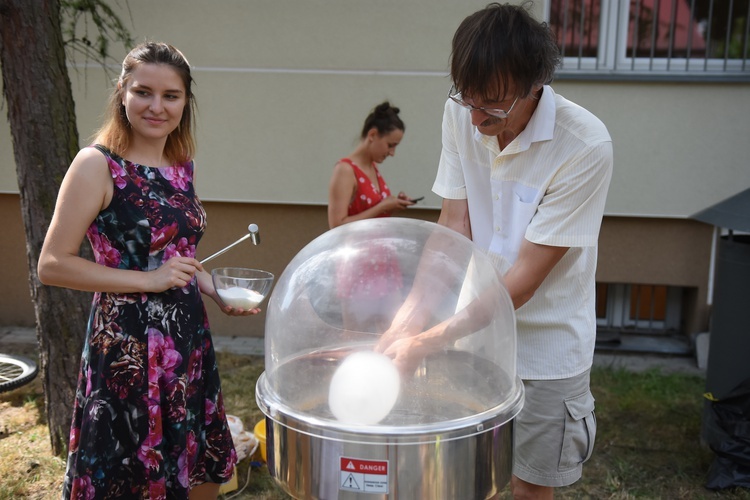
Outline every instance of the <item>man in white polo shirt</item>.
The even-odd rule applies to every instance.
[[[594,400],[588,385],[593,356],[596,331],[594,300],[597,241],[613,164],[611,139],[605,126],[593,114],[557,94],[548,86],[559,63],[559,50],[546,25],[535,21],[522,6],[492,4],[464,19],[454,36],[451,59],[452,87],[444,109],[442,153],[433,191],[444,198],[439,223],[462,233],[497,259],[516,310],[518,338],[518,373],[525,383],[525,406],[514,423],[515,443],[512,489],[515,498],[552,498],[554,488],[571,484],[581,478],[582,464],[591,454],[595,433]]]

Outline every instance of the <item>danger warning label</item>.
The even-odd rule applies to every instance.
[[[388,493],[388,461],[372,460],[342,456],[340,459],[340,490],[353,491],[364,493]]]

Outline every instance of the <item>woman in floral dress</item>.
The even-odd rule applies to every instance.
[[[211,297],[229,315],[253,315],[260,311],[222,307],[209,275],[196,258],[196,247],[206,227],[206,214],[193,188],[193,134],[194,101],[189,63],[179,51],[168,44],[149,42],[138,46],[125,57],[119,81],[111,96],[105,123],[97,134],[93,146],[82,149],[74,159],[62,183],[55,212],[39,258],[38,275],[44,284],[95,292],[84,348],[75,401],[63,497],[86,499],[112,498],[187,499],[217,498],[219,485],[230,480],[237,459],[226,420],[210,332],[201,293]],[[92,245],[96,263],[77,256],[84,234]]]

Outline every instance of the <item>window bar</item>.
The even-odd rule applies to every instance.
[[[594,11],[595,9],[594,4],[592,1],[590,14],[586,18],[587,24],[586,28],[587,38],[586,45],[586,49],[589,50],[595,45],[593,42],[593,37],[596,33],[598,36],[598,30],[594,25],[596,18],[594,15]],[[601,6],[599,3],[599,19],[601,19]]]
[[[568,0],[563,0],[562,9],[562,17],[561,48],[561,54],[564,61],[566,54],[566,47],[568,28],[567,29],[568,19]],[[560,12],[557,13],[560,15]]]
[[[599,26],[611,26],[611,18],[614,16],[616,20],[618,26],[621,19],[621,10],[619,6],[616,8],[610,5],[608,8],[604,9],[602,7],[603,0],[599,2],[600,9],[599,12]],[[611,64],[611,68],[614,72],[618,70],[618,66],[620,37],[615,37],[614,48],[614,55]],[[595,66],[598,71],[601,62],[606,66],[609,66],[610,55],[606,53],[605,57],[597,56]],[[601,18],[603,10],[607,13],[606,24],[603,23]],[[627,40],[624,41],[626,46],[623,52],[627,57]],[[601,38],[601,36],[597,42],[597,46]]]
[[[667,65],[666,70],[669,71],[671,67],[671,64],[674,52],[675,34],[677,23],[677,13],[678,5],[676,0],[671,0],[671,11],[669,29],[669,40],[667,52]]]
[[[646,318],[642,318],[642,312],[641,310],[643,305],[645,305],[646,298],[645,297],[645,287],[643,286],[639,286],[638,289],[638,322],[640,322]]]
[[[636,300],[635,323],[636,329],[640,328],[639,327],[639,323],[641,319],[641,311],[642,295],[642,291],[643,287],[637,284]]]
[[[652,19],[651,42],[649,62],[649,71],[653,71],[653,67],[655,54],[655,49],[658,31],[658,14],[660,7],[660,0],[655,0],[654,4],[654,8],[652,12]]]
[[[585,35],[585,18],[586,2],[581,0],[580,7],[580,17],[579,22],[580,26],[579,31],[578,57],[578,65],[580,70],[583,54],[583,50]]]
[[[640,15],[641,4],[640,0],[635,0],[635,12],[633,18],[633,34],[631,42],[632,49],[631,50],[631,71],[634,71],[635,67],[635,63],[637,55],[637,51],[639,44],[639,33],[640,21],[639,23]]]
[[[729,3],[727,18],[727,25],[725,41],[724,58],[723,67],[723,71],[726,72],[728,63],[730,47],[732,31],[733,27],[732,25],[734,1],[730,0]]]
[[[705,45],[706,45],[704,57],[704,73],[708,68],[708,61],[710,56],[711,50],[711,35],[713,18],[714,8],[714,0],[709,0],[709,12],[706,32],[705,39]]]
[[[678,73],[689,76],[701,72],[712,75],[739,73],[746,75],[750,67],[750,4],[744,0],[614,0],[604,6],[599,4],[605,0],[550,0],[554,14],[549,23],[562,28],[558,40],[565,69],[615,73],[631,72],[636,74],[655,73]],[[606,36],[609,29],[618,29],[617,36]],[[721,29],[726,29],[724,40],[719,39]],[[728,10],[725,19],[720,15]],[[625,33],[618,31],[625,28]]]
[[[685,71],[688,71],[692,52],[693,33],[695,6],[695,0],[691,0],[690,5],[689,24],[687,44],[686,50],[686,54]]]
[[[648,327],[650,330],[654,330],[654,321],[656,294],[656,288],[653,284],[650,288],[651,290],[651,296],[649,314],[649,318]]]
[[[750,2],[748,2],[748,10],[745,16],[745,29],[743,37],[742,65],[741,67],[742,71],[745,71],[748,58],[748,45],[750,37]]]

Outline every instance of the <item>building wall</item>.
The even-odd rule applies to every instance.
[[[714,227],[692,220],[658,218],[611,217],[606,217],[601,229],[599,259],[597,271],[597,282],[611,283],[677,286],[685,289],[682,313],[683,320],[682,333],[691,334],[707,331],[710,311],[711,267]]]
[[[313,206],[206,202],[208,228],[199,245],[198,259],[204,258],[232,243],[247,233],[247,226],[251,223],[258,224],[261,238],[260,244],[256,246],[247,241],[205,264],[208,270],[224,266],[250,267],[266,270],[278,277],[296,254],[306,245],[328,229],[326,206]],[[30,298],[25,245],[25,238],[20,207],[20,198],[16,195],[0,194],[0,216],[6,220],[3,237],[0,241],[0,254],[6,257],[3,285],[0,289],[0,325],[34,326],[35,322],[33,306]],[[253,318],[238,318],[225,316],[211,299],[207,299],[206,304],[213,330],[219,335],[262,336],[265,319],[264,313]],[[415,209],[407,212],[405,216],[436,222],[439,212],[433,210]]]
[[[0,254],[4,259],[2,286],[0,286],[0,325],[13,326],[35,326],[34,310],[30,294],[28,266],[26,256],[26,240],[18,195],[0,194],[0,215],[3,221],[2,238],[0,238]]]
[[[364,118],[372,107],[386,98],[401,108],[407,131],[396,155],[381,166],[391,188],[426,198],[420,208],[407,214],[435,221],[441,200],[430,191],[440,153],[441,114],[449,86],[448,65],[451,38],[461,19],[487,4],[482,0],[411,0],[407,2],[348,0],[228,0],[216,3],[199,0],[130,0],[125,4],[115,3],[135,40],[153,39],[171,42],[184,52],[193,66],[198,104],[197,188],[209,211],[210,225],[200,251],[204,256],[242,236],[249,221],[258,223],[264,239],[258,248],[241,247],[211,265],[251,265],[279,273],[298,250],[325,229],[328,180],[335,161],[353,150]],[[629,82],[560,80],[553,84],[556,91],[594,112],[606,123],[614,140],[615,168],[601,237],[599,277],[603,282],[674,284],[689,287],[690,304],[686,332],[696,332],[707,327],[711,236],[712,228],[690,220],[689,216],[748,187],[746,134],[750,127],[750,83]],[[6,225],[0,248],[6,258],[5,285],[0,292],[0,324],[33,325],[33,312],[28,300],[24,240],[18,205],[18,191],[8,124],[0,122],[0,212]],[[72,60],[70,70],[82,146],[96,127],[120,65],[105,70],[87,61]],[[225,319],[210,309],[214,325],[222,333],[262,334],[262,318]],[[127,50],[112,44],[113,57],[120,61]],[[542,13],[543,1],[534,8]]]
[[[383,171],[391,187],[414,196],[426,196],[424,207],[439,208],[440,200],[430,190],[440,153],[441,114],[450,84],[448,69],[451,38],[462,18],[487,4],[479,0],[411,0],[407,2],[366,2],[362,0],[226,0],[218,3],[199,0],[130,0],[126,3],[113,2],[136,40],[151,39],[170,41],[184,52],[193,66],[198,107],[197,175],[202,199],[212,201],[325,205],[328,181],[334,162],[354,149],[364,118],[376,103],[388,99],[401,108],[407,131],[396,155],[383,163]],[[609,128],[614,143],[615,169],[606,209],[608,215],[685,218],[748,187],[745,137],[750,129],[750,83],[631,82],[558,80],[552,84],[556,91],[597,114]],[[119,66],[104,70],[90,61],[72,60],[70,70],[82,145],[96,128]],[[0,124],[0,192],[17,193],[9,129],[5,121]],[[115,60],[120,61],[127,51],[114,43],[111,48]]]
[[[689,291],[685,313],[684,334],[706,331],[709,311],[708,299],[713,228],[700,222],[676,219],[652,219],[617,217],[605,217],[601,232],[597,281],[605,283],[630,283],[668,285],[687,287]],[[304,246],[327,230],[326,207],[317,206],[207,202],[208,228],[199,246],[199,258],[208,256],[245,235],[248,223],[258,223],[261,236],[260,245],[254,246],[248,242],[238,246],[208,263],[207,268],[226,266],[252,267],[270,271],[278,277],[290,261]],[[0,252],[6,259],[4,282],[0,290],[0,325],[34,326],[34,314],[29,292],[24,233],[21,219],[20,202],[18,195],[0,194],[0,215],[6,223],[4,236],[0,243]],[[221,335],[263,336],[264,314],[251,318],[233,318],[224,315],[212,301],[207,300],[207,309],[214,332]],[[439,212],[431,209],[410,209],[403,215],[436,223]]]

